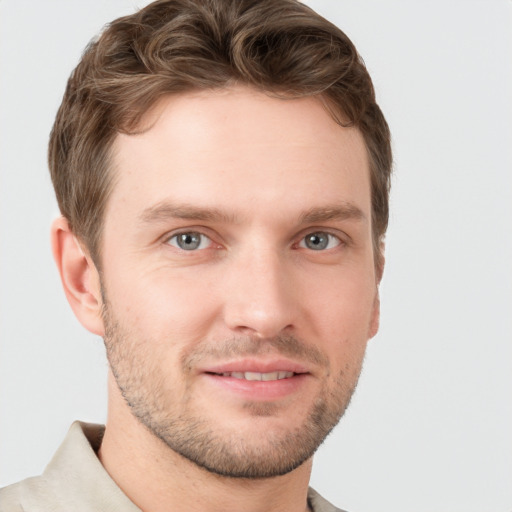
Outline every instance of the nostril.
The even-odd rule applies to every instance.
[[[265,338],[273,337],[294,327],[298,316],[300,302],[296,294],[292,292],[290,286],[284,284],[281,277],[264,279],[260,276],[255,276],[253,280],[248,279],[242,291],[239,284],[232,287],[228,285],[223,310],[224,322],[229,329],[239,334]]]

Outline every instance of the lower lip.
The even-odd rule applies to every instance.
[[[297,374],[292,377],[288,378],[270,381],[253,381],[247,380],[213,374],[203,374],[211,383],[224,389],[239,395],[247,399],[258,400],[265,401],[279,399],[290,395],[298,391],[305,383],[310,374]]]

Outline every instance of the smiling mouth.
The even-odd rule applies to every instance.
[[[208,372],[213,375],[224,377],[229,377],[242,380],[253,381],[273,381],[291,378],[292,377],[297,374],[293,372],[289,371],[278,371],[262,373],[260,372],[238,372],[226,372],[220,373]]]

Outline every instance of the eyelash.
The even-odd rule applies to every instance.
[[[195,252],[211,248],[211,246],[214,242],[209,236],[199,231],[189,230],[173,234],[165,239],[165,242],[180,251],[187,252]],[[298,243],[295,243],[294,246],[316,252],[323,252],[331,250],[346,244],[346,242],[336,235],[324,230],[314,230],[316,231],[311,231],[301,237]],[[179,245],[178,241],[180,236],[199,237],[199,245],[198,245],[189,249],[185,249]],[[309,246],[308,248],[308,237],[310,237],[310,241],[313,242],[313,237],[320,238],[318,239],[326,238],[327,247],[316,249]],[[209,242],[207,247],[203,246],[206,241]],[[328,247],[334,242],[336,242],[334,246]]]
[[[166,243],[182,251],[187,252],[193,252],[199,250],[203,250],[210,247],[213,242],[210,237],[198,231],[189,230],[191,231],[185,231],[175,234],[171,236],[166,239]],[[199,246],[192,249],[185,249],[179,246],[179,242],[178,241],[180,236],[188,236],[196,236],[200,238]],[[201,247],[206,238],[210,242],[207,247]],[[176,243],[172,243],[171,240],[176,240]]]
[[[309,233],[302,237],[299,243],[299,247],[321,252],[338,247],[344,243],[339,237],[333,234],[326,231],[314,231]],[[333,247],[328,247],[321,249],[315,249],[307,246],[308,240],[312,241],[313,237],[320,238],[326,238],[327,245],[330,245],[334,240],[337,244]]]

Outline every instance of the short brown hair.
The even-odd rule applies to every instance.
[[[80,62],[71,75],[51,134],[49,148],[49,167],[61,213],[67,218],[73,231],[86,245],[96,264],[100,265],[100,241],[104,209],[113,185],[112,172],[109,168],[110,149],[116,134],[133,132],[144,113],[163,96],[192,90],[222,88],[236,83],[248,85],[278,97],[319,96],[340,124],[357,126],[364,137],[370,160],[373,240],[377,266],[381,264],[380,244],[388,224],[388,202],[392,160],[389,128],[377,103],[371,79],[353,44],[342,31],[297,0],[158,0],[132,15],[120,18],[109,24],[98,39],[88,45]]]

